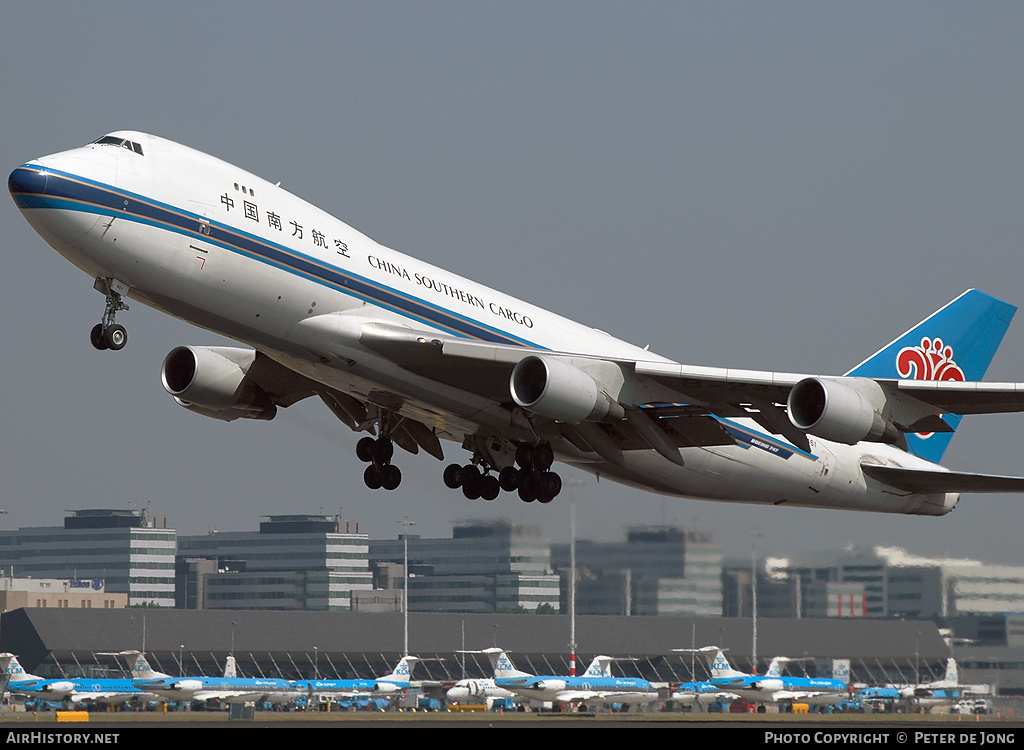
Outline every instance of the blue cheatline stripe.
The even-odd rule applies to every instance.
[[[227,225],[137,194],[48,168],[23,166],[14,171],[27,170],[46,178],[45,193],[12,193],[17,205],[24,209],[63,209],[116,217],[181,234],[255,260],[464,338],[544,349],[535,343],[378,283],[352,272],[346,271],[304,254]],[[197,230],[201,223],[209,228],[210,234]]]

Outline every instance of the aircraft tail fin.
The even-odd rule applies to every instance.
[[[959,684],[958,669],[956,662],[954,658],[950,658],[947,662],[947,668],[944,680],[954,686]]]
[[[490,648],[483,651],[488,657],[491,664],[494,678],[524,677],[531,676],[530,674],[517,670],[503,649],[497,648]]]
[[[229,655],[226,659],[223,677],[232,679],[237,678],[237,667],[235,658],[233,655]]]
[[[144,654],[139,652],[131,670],[133,679],[154,679],[168,677],[169,675],[153,670]]]
[[[7,677],[10,683],[15,683],[30,680],[41,680],[42,678],[25,672],[15,655],[11,653],[0,653],[0,668]]]
[[[737,677],[746,677],[751,676],[732,668],[724,654],[724,650],[717,646],[706,646],[701,648],[693,649],[686,648],[680,649],[672,649],[677,652],[696,653],[703,654],[707,662],[710,675],[712,679],[730,678]]]
[[[589,677],[611,677],[611,665],[614,660],[611,657],[600,655],[595,657],[582,676]]]
[[[974,289],[965,292],[849,371],[848,377],[961,381],[981,381],[1016,311],[1016,307]],[[945,414],[940,417],[949,427],[948,431],[906,435],[908,451],[935,463],[940,460],[961,419],[961,415]]]
[[[378,678],[379,681],[387,682],[406,683],[410,681],[413,668],[419,659],[416,657],[406,655],[400,660],[391,674]]]

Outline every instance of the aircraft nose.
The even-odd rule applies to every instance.
[[[16,203],[21,207],[31,207],[33,196],[39,196],[45,194],[47,180],[46,173],[36,165],[28,163],[13,170],[8,179],[8,188]]]

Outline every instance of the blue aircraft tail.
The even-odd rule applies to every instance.
[[[1016,311],[1016,307],[976,290],[968,290],[848,372],[847,376],[877,378],[964,381],[981,381]],[[939,462],[961,419],[960,415],[944,414],[942,418],[951,429],[943,432],[906,435],[908,451],[931,462]]]

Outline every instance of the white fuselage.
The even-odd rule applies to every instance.
[[[462,443],[468,435],[500,434],[511,440],[531,440],[528,424],[510,424],[508,410],[492,400],[416,375],[357,343],[361,324],[375,322],[476,340],[612,359],[668,363],[667,359],[385,247],[296,196],[241,169],[187,147],[144,134],[124,132],[142,143],[144,156],[124,148],[95,144],[32,161],[15,172],[45,185],[40,198],[18,203],[28,220],[55,249],[92,277],[117,279],[130,287],[130,296],[166,312],[249,345],[296,372],[366,403],[380,403],[381,393],[393,395],[401,413],[434,428],[438,436]],[[894,490],[864,476],[859,466],[867,454],[873,463],[936,468],[931,464],[883,443],[844,445],[810,437],[810,451],[801,450],[747,420],[724,421],[736,444],[681,448],[682,466],[650,450],[627,450],[617,465],[562,441],[555,446],[559,459],[584,470],[659,493],[703,499],[935,515],[947,513],[957,501],[957,494],[916,494]],[[667,397],[650,384],[640,403]]]
[[[468,704],[483,704],[496,699],[513,699],[517,697],[514,693],[496,686],[493,679],[467,679],[459,681],[447,691],[446,696],[449,702]]]

